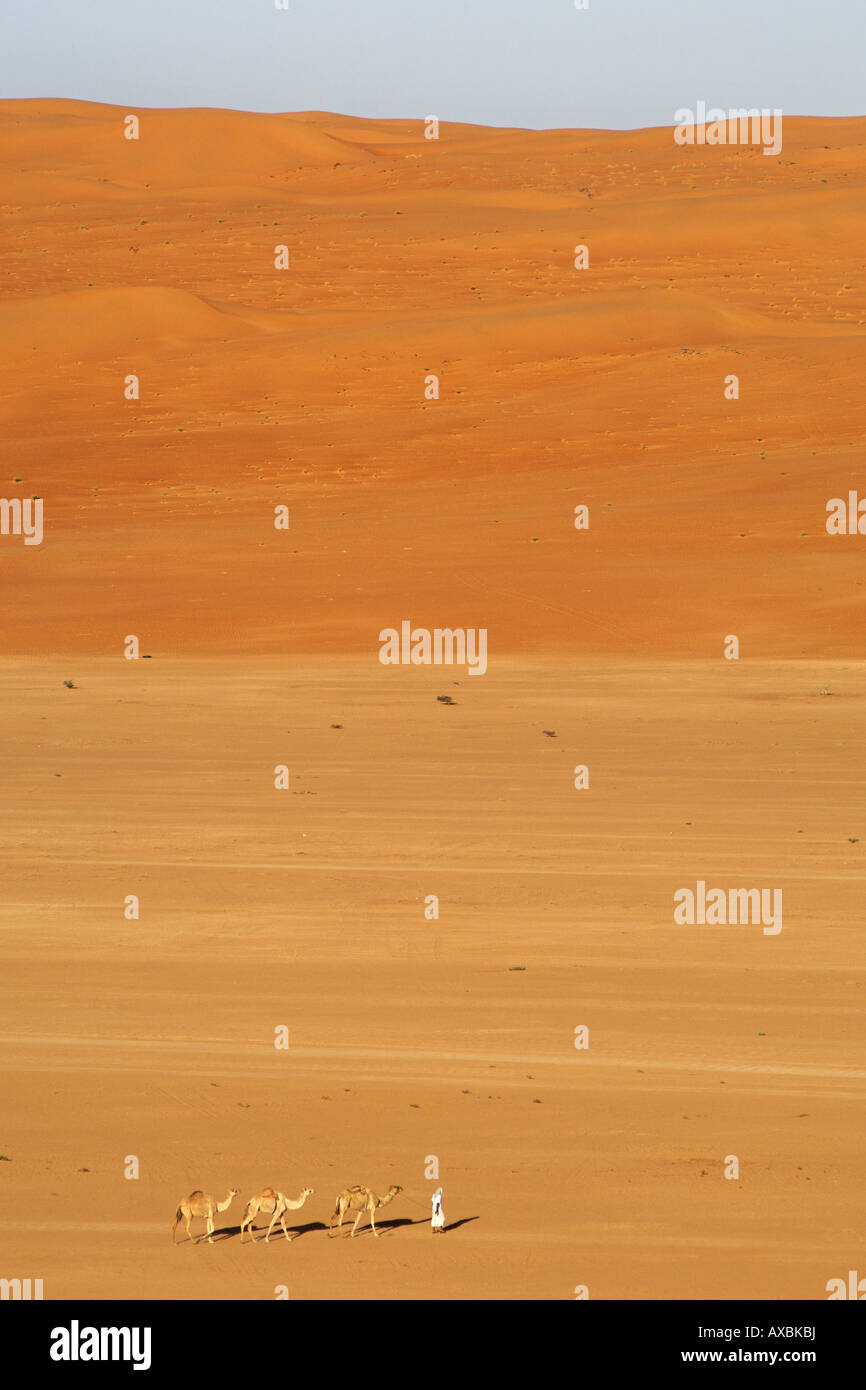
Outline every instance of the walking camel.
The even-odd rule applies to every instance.
[[[315,1194],[315,1189],[305,1187],[297,1200],[293,1200],[275,1189],[267,1187],[249,1200],[240,1230],[242,1244],[243,1243],[245,1228],[249,1226],[252,1242],[256,1242],[255,1230],[252,1224],[254,1219],[260,1211],[266,1215],[273,1214],[265,1239],[265,1243],[269,1242],[271,1231],[276,1221],[279,1220],[287,1240],[290,1239],[284,1220],[285,1211],[301,1209],[308,1197]]]
[[[193,1238],[190,1231],[190,1222],[193,1217],[200,1217],[206,1220],[208,1242],[213,1243],[214,1222],[213,1218],[215,1213],[227,1210],[233,1200],[238,1194],[238,1189],[230,1189],[224,1201],[219,1202],[210,1194],[197,1190],[179,1202],[171,1230],[173,1243],[176,1243],[175,1234],[177,1225],[183,1216],[185,1222],[186,1234],[192,1243],[198,1243]]]
[[[375,1227],[374,1212],[389,1203],[403,1190],[401,1186],[391,1185],[387,1193],[380,1197],[367,1186],[354,1186],[343,1190],[337,1198],[334,1212],[329,1221],[329,1236],[331,1235],[334,1221],[339,1217],[337,1229],[339,1234],[346,1211],[358,1211],[350,1236],[355,1236],[358,1225],[364,1213],[369,1211],[374,1237],[379,1234]]]

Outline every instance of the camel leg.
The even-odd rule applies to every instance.
[[[265,1243],[269,1243],[269,1241],[272,1229],[278,1217],[278,1211],[275,1205],[275,1210],[270,1222],[265,1240]]]
[[[281,1226],[287,1240],[287,1242],[290,1238],[287,1229],[285,1225],[284,1214],[280,1218]]]
[[[187,1237],[191,1243],[195,1243],[192,1236],[190,1226],[191,1220],[191,1216],[187,1215],[185,1218],[185,1226]]]
[[[257,1206],[256,1210],[250,1221],[250,1233],[253,1243],[257,1243],[256,1230],[254,1223],[255,1218],[260,1215],[262,1210],[261,1206]]]
[[[376,1230],[374,1216],[374,1211],[372,1208],[370,1212],[371,1225],[373,1232],[374,1236],[378,1238],[378,1231]]]
[[[354,1238],[357,1230],[358,1225],[364,1213],[363,1208],[358,1214],[351,1232],[351,1237]]]
[[[213,1215],[209,1214],[207,1218],[207,1230],[209,1243],[213,1244],[213,1238],[214,1226]]]

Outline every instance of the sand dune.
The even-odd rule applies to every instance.
[[[143,341],[150,346],[233,336],[255,327],[283,328],[285,316],[240,306],[210,304],[196,295],[165,286],[140,286],[111,290],[93,290],[17,300],[0,305],[1,353],[12,356],[29,348],[88,357],[104,357],[130,350]]]
[[[285,116],[201,109],[174,111],[120,107],[81,102],[5,101],[0,116],[0,168],[62,174],[73,163],[78,174],[128,188],[175,189],[264,182],[285,171],[307,168],[332,168],[335,162],[363,164],[373,158],[365,148]],[[124,138],[125,119],[130,113],[139,117],[138,139]]]
[[[469,320],[443,315],[433,324],[416,318],[390,326],[409,335],[414,344],[446,354],[449,344],[459,343],[461,354],[481,355],[485,350],[492,360],[504,353],[521,362],[601,356],[615,357],[682,347],[715,346],[728,349],[746,340],[756,345],[769,338],[803,339],[803,327],[743,309],[728,308],[709,297],[672,289],[668,292],[645,289],[600,295],[579,294],[570,304],[560,301],[515,311],[478,309]],[[866,329],[858,325],[825,323],[812,325],[807,337],[866,340]]]

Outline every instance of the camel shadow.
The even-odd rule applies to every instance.
[[[327,1225],[321,1221],[312,1221],[304,1224],[288,1227],[291,1240],[318,1230],[327,1231]]]
[[[240,1225],[228,1226],[214,1230],[213,1236],[215,1242],[230,1239],[240,1234]]]
[[[188,1243],[192,1245],[205,1244],[209,1243],[207,1232],[195,1233],[188,1237],[184,1236],[179,1240],[172,1242],[179,1246]],[[216,1243],[221,1240],[230,1238],[240,1232],[240,1226],[233,1227],[215,1228],[212,1234],[213,1242]]]
[[[417,1224],[424,1224],[423,1220],[417,1221],[410,1218],[394,1218],[387,1221],[377,1221],[375,1231],[384,1235],[392,1234],[400,1228]],[[333,1239],[342,1238],[351,1238],[351,1226],[346,1222],[340,1232],[336,1226],[328,1229]],[[372,1233],[372,1228],[368,1222],[359,1227],[355,1234],[355,1238]]]
[[[296,1240],[300,1236],[318,1230],[327,1230],[326,1224],[318,1220],[304,1224],[293,1226],[287,1226],[290,1241]],[[254,1243],[248,1238],[251,1232],[256,1244],[265,1242],[268,1226],[263,1225],[258,1227],[247,1227],[244,1245]],[[226,1227],[214,1232],[214,1240],[230,1239],[242,1234],[240,1225]],[[286,1238],[278,1222],[271,1231],[271,1243],[277,1240],[284,1241]]]

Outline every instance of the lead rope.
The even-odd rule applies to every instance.
[[[415,1205],[420,1207],[421,1209],[425,1211],[429,1209],[429,1204],[423,1204],[418,1202],[414,1199],[410,1197],[404,1191],[401,1196]]]

